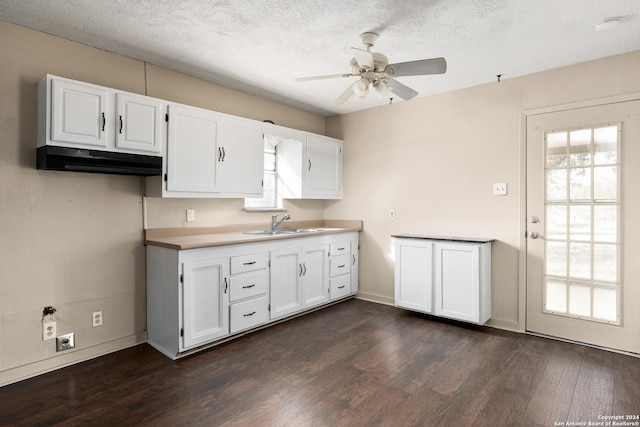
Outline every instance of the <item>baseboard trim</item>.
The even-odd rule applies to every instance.
[[[382,295],[364,292],[361,291],[356,294],[355,298],[360,299],[366,301],[377,303],[393,306],[395,306],[395,302],[394,298],[387,297]]]
[[[95,358],[120,350],[138,345],[146,342],[146,332],[142,332],[137,334],[121,338],[91,347],[81,349],[65,354],[61,354],[47,359],[8,369],[4,371],[0,372],[0,387],[40,375],[59,369]]]
[[[485,325],[491,327],[504,330],[521,333],[525,332],[523,328],[520,327],[518,322],[514,321],[496,318],[490,318]]]

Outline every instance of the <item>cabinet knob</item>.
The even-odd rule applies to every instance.
[[[531,232],[530,236],[532,240],[533,239],[537,239],[541,237],[541,235],[539,233],[535,232]]]

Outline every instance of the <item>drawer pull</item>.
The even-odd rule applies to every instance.
[[[250,262],[245,262],[244,265],[252,265],[257,263],[254,261]]]
[[[345,265],[341,265],[337,266],[337,268],[343,268],[347,266]]]
[[[256,314],[256,311],[253,311],[253,312],[246,314],[242,315],[245,317],[248,317],[253,315]]]
[[[347,249],[345,247],[341,247],[336,249],[339,251],[341,251]]]
[[[251,288],[256,286],[255,284],[251,284],[251,285],[242,286],[243,289],[246,289]]]
[[[338,286],[338,289],[342,289],[345,288],[346,285],[341,285],[343,286]]]

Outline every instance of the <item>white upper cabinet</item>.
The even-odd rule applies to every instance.
[[[106,89],[69,81],[53,80],[51,84],[50,125],[50,141],[56,143],[80,145],[88,146],[92,148],[107,148],[107,139],[106,135],[109,91]]]
[[[225,192],[249,195],[262,196],[263,187],[264,159],[263,136],[259,122],[247,120],[230,118],[226,117],[218,129],[221,146],[222,156],[219,162],[221,176]]]
[[[278,166],[278,173],[282,184],[284,199],[342,199],[343,144],[341,140],[314,134],[300,132],[296,139],[288,138],[279,143],[277,148]]]
[[[263,135],[260,122],[227,115],[199,108],[170,103],[168,107],[167,142],[164,177],[147,177],[147,196],[160,197],[205,198],[230,198],[261,197],[264,166],[263,159]]]
[[[167,191],[172,192],[205,193],[214,193],[218,191],[218,175],[217,171],[218,159],[222,159],[222,152],[218,144],[218,128],[221,116],[211,111],[178,105],[171,104],[168,108],[169,113],[168,134],[165,178]]]
[[[160,100],[104,87],[49,75],[38,85],[38,147],[49,145],[76,148],[161,156],[164,136],[163,129],[164,103]]]
[[[117,92],[116,95],[116,147],[119,149],[127,149],[157,154],[161,156],[162,140],[163,134],[164,104],[159,100],[139,95]]]
[[[304,193],[307,198],[316,198],[337,199],[341,198],[342,188],[342,176],[343,156],[342,149],[343,145],[342,141],[336,139],[318,135],[308,134],[306,148],[306,163],[303,168],[303,177]]]

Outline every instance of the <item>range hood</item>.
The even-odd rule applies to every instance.
[[[72,148],[46,145],[37,148],[37,169],[78,172],[98,173],[124,175],[153,176],[162,174],[162,157],[156,156],[111,152],[106,151]]]

